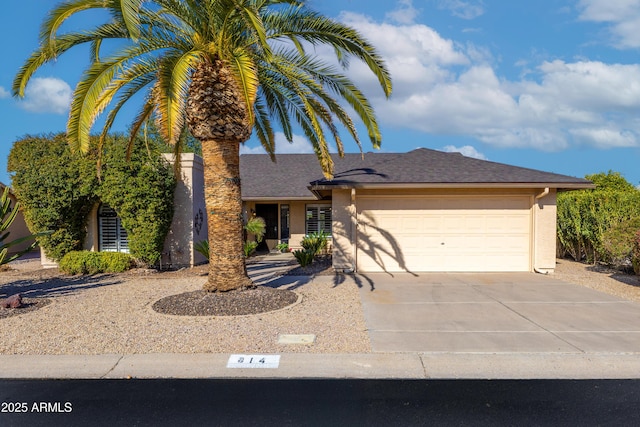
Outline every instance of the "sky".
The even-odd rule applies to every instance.
[[[471,157],[579,177],[598,172],[619,171],[631,184],[640,185],[640,30],[640,0],[540,0],[534,1],[470,0],[308,0],[308,6],[358,29],[378,50],[391,72],[394,93],[387,100],[372,75],[363,65],[353,60],[346,72],[370,98],[382,127],[382,152],[405,152],[421,147],[445,151],[456,151]],[[19,68],[36,47],[39,26],[54,0],[24,0],[3,5],[0,52],[0,182],[11,184],[6,170],[8,154],[14,142],[27,135],[64,132],[73,88],[88,63],[88,51],[79,50],[65,54],[52,65],[43,67],[33,78],[22,101],[11,96],[12,81]],[[298,133],[291,145],[278,133],[276,153],[312,152],[311,145]],[[113,130],[125,132],[139,105],[123,110]],[[252,137],[241,150],[246,153],[264,152]],[[93,22],[91,17],[70,22],[69,28],[85,28]],[[358,146],[342,131],[347,152],[358,152]],[[331,51],[319,49],[313,53],[328,60]],[[364,152],[373,150],[362,129]]]

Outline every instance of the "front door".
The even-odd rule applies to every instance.
[[[264,219],[266,227],[264,239],[257,248],[258,251],[267,251],[273,248],[279,239],[278,230],[278,219],[279,215],[278,204],[256,204],[256,216]]]

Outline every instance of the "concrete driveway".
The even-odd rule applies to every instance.
[[[360,275],[362,303],[373,352],[457,352],[598,353],[640,353],[640,304],[621,299],[580,286],[566,283],[547,276],[530,273],[424,273],[416,277],[409,274],[381,274]]]

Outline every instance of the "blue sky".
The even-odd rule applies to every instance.
[[[499,162],[581,177],[587,174],[610,170],[619,171],[634,185],[640,184],[640,22],[640,0],[549,0],[527,1],[476,0],[308,0],[310,6],[357,28],[377,47],[389,66],[395,90],[389,100],[385,100],[375,81],[360,64],[352,63],[348,73],[367,93],[375,106],[383,131],[382,151],[403,152],[419,147],[451,151]],[[25,100],[15,100],[10,93],[13,77],[20,66],[36,46],[39,25],[53,0],[8,1],[3,7],[3,16],[0,75],[0,181],[10,183],[6,168],[6,158],[13,143],[24,135],[64,131],[71,92],[88,61],[88,53],[80,50],[68,53],[51,66],[44,67],[31,82]],[[311,148],[301,135],[291,144],[278,140],[278,152],[310,152]],[[114,128],[123,131],[136,110],[132,108],[130,114],[121,117]],[[249,140],[242,152],[262,152],[256,141]],[[357,147],[345,135],[347,151],[356,153]],[[85,20],[70,23],[82,29]],[[363,141],[364,151],[372,150],[367,141]],[[316,54],[324,56],[329,53],[321,49]]]

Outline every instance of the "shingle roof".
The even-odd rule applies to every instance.
[[[287,197],[302,198],[315,198],[309,189],[327,189],[337,187],[387,186],[391,185],[396,187],[403,184],[410,186],[424,185],[425,187],[442,185],[459,186],[486,184],[491,186],[529,184],[559,188],[591,188],[591,183],[584,179],[579,178],[466,157],[458,153],[448,153],[422,148],[406,153],[380,153],[346,154],[344,158],[334,157],[334,177],[331,181],[323,178],[322,171],[314,154],[288,154],[276,156],[277,163],[272,163],[267,155],[242,155],[240,164],[243,189],[243,198],[260,198],[264,197],[277,198]]]

